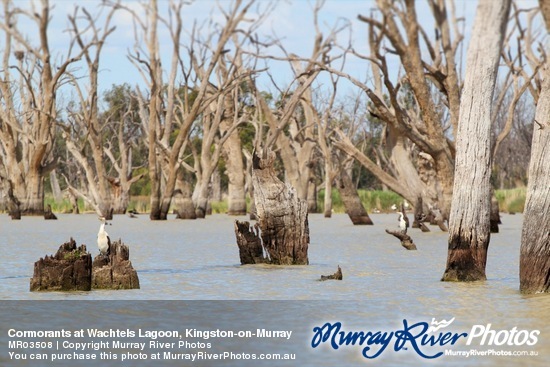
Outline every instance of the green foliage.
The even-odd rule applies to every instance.
[[[227,201],[214,201],[212,202],[211,203],[212,213],[215,214],[223,214],[227,213],[228,209],[228,205]]]
[[[72,205],[69,199],[64,198],[60,201],[56,201],[51,193],[45,193],[44,206],[46,207],[51,204],[52,212],[57,213],[72,213],[73,209]],[[80,197],[77,201],[78,208],[81,213],[86,211],[85,203]]]
[[[363,190],[359,189],[358,193],[363,205],[368,212],[371,212],[375,209],[383,212],[387,211],[391,211],[391,206],[394,204],[399,205],[403,200],[399,195],[391,191],[371,190]],[[337,189],[332,189],[332,198],[333,202],[332,205],[334,213],[344,213],[345,209]],[[323,212],[324,208],[324,198],[325,192],[324,190],[320,190],[317,201],[320,212]]]
[[[148,173],[148,168],[143,167],[138,169],[134,171],[134,176],[141,174],[143,174],[143,177],[132,185],[130,189],[130,196],[146,196],[150,195],[151,189],[151,184],[150,179]]]
[[[518,213],[523,212],[525,204],[526,194],[526,188],[522,187],[524,188],[519,188],[503,190],[495,190],[495,195],[499,204],[499,210],[502,212],[511,212]]]

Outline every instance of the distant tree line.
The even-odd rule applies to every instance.
[[[3,46],[0,87],[0,172],[2,205],[14,216],[43,214],[46,181],[56,196],[65,195],[75,202],[79,198],[105,218],[127,210],[131,193],[150,196],[151,220],[164,220],[171,208],[182,219],[205,217],[209,199],[223,191],[228,200],[228,214],[246,214],[246,197],[253,197],[250,180],[253,150],[275,149],[280,177],[294,186],[300,198],[308,201],[310,211],[317,211],[317,192],[341,187],[348,176],[355,187],[391,189],[414,205],[419,201],[427,212],[436,208],[448,216],[452,199],[459,109],[463,84],[461,52],[464,34],[463,22],[452,1],[428,0],[433,19],[433,30],[419,21],[414,2],[378,0],[369,15],[358,15],[369,31],[356,42],[368,43],[369,54],[360,54],[346,35],[352,31],[348,20],[340,20],[325,30],[318,20],[324,2],[318,2],[314,9],[312,53],[299,55],[287,52],[284,40],[261,38],[257,32],[276,3],[234,0],[215,8],[219,16],[186,31],[185,2],[151,0],[130,8],[121,2],[103,2],[96,10],[77,6],[67,17],[70,43],[65,50],[50,50],[51,3],[42,0],[37,8],[22,8],[17,1],[4,0],[0,24]],[[526,185],[534,118],[534,107],[539,99],[545,53],[538,9],[518,9],[513,4],[500,58],[500,76],[492,107],[491,125],[492,187],[506,188]],[[135,40],[127,56],[143,79],[143,84],[130,83],[100,88],[98,75],[109,61],[104,50],[116,28],[112,21],[117,12],[124,12],[134,20]],[[275,83],[268,63],[286,63],[294,76],[284,87]],[[362,81],[345,72],[345,65],[350,57],[362,60],[370,75]],[[161,64],[159,32],[170,35],[170,63]],[[20,28],[22,18],[36,26],[36,35]],[[331,216],[331,195],[324,195],[324,213]],[[262,90],[257,87],[259,79],[272,81],[272,87]],[[355,91],[342,96],[343,84],[352,84]],[[399,63],[399,73],[388,66]]]

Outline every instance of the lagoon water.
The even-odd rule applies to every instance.
[[[121,238],[130,248],[130,258],[139,275],[141,290],[99,291],[72,293],[49,292],[29,292],[29,280],[32,275],[34,262],[45,255],[55,253],[60,245],[72,237],[80,244],[85,243],[94,256],[98,253],[95,237],[100,224],[95,215],[78,215],[59,215],[58,221],[46,221],[41,218],[24,217],[21,221],[11,221],[7,215],[0,216],[0,305],[25,309],[41,303],[28,301],[74,301],[70,305],[124,304],[123,310],[117,310],[114,320],[122,324],[139,316],[142,323],[153,328],[171,324],[171,319],[156,315],[151,309],[161,310],[163,315],[180,312],[185,305],[197,319],[206,315],[212,328],[248,321],[254,329],[262,322],[290,323],[298,328],[289,351],[301,355],[315,365],[398,365],[547,366],[550,360],[550,295],[521,295],[518,290],[519,249],[522,215],[503,215],[500,233],[492,235],[489,251],[486,282],[462,283],[440,282],[447,256],[447,235],[434,226],[431,233],[408,229],[419,250],[408,251],[401,247],[397,239],[385,233],[386,228],[397,228],[397,214],[372,214],[375,226],[353,226],[346,215],[338,214],[329,219],[316,215],[309,215],[310,233],[309,266],[294,266],[240,265],[233,225],[235,219],[246,220],[217,214],[203,220],[183,221],[172,218],[163,222],[151,222],[146,214],[135,219],[118,215],[107,228],[111,239]],[[445,356],[435,360],[422,359],[415,351],[386,351],[376,360],[363,359],[360,347],[347,347],[336,351],[326,345],[314,349],[310,348],[312,326],[338,321],[354,330],[395,330],[403,328],[403,319],[411,323],[453,319],[451,330],[469,333],[474,325],[490,326],[492,330],[541,330],[535,346],[490,346],[478,339],[473,347],[462,342],[446,349],[489,351],[536,351],[538,356],[506,357],[499,355],[478,356],[470,358]],[[317,282],[320,276],[334,273],[339,265],[343,269],[344,281]],[[104,320],[105,312],[95,307],[84,308],[88,318]],[[62,307],[48,317],[69,318],[68,311]],[[7,327],[8,317],[4,312],[0,318],[0,326]],[[11,365],[3,354],[0,364]],[[21,323],[31,325],[37,321],[24,319]],[[115,363],[102,362],[104,366],[119,366]],[[224,365],[246,365],[241,361]],[[5,343],[5,335],[0,335],[0,342]],[[300,334],[305,342],[298,342]]]

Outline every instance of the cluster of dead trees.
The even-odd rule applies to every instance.
[[[445,279],[483,279],[488,236],[487,228],[492,171],[501,183],[525,178],[525,156],[532,135],[526,225],[543,229],[541,237],[532,241],[535,250],[522,249],[522,256],[531,257],[542,244],[548,245],[549,190],[548,157],[548,90],[547,32],[541,27],[541,17],[548,22],[547,3],[532,9],[519,8],[509,0],[498,11],[489,33],[474,27],[469,48],[478,43],[477,61],[468,53],[465,76],[461,68],[466,20],[458,14],[453,0],[428,0],[429,20],[420,20],[416,2],[377,0],[375,8],[359,10],[358,19],[365,28],[364,38],[353,34],[349,20],[338,21],[327,29],[317,18],[323,10],[323,0],[312,9],[314,34],[309,54],[288,53],[283,40],[258,34],[276,3],[237,0],[216,5],[216,16],[201,25],[185,17],[186,2],[148,0],[132,6],[116,1],[104,1],[95,9],[76,6],[67,17],[69,43],[64,50],[50,50],[51,4],[46,0],[22,8],[17,1],[3,0],[0,23],[3,45],[0,78],[0,193],[13,218],[44,213],[44,187],[47,176],[56,195],[61,185],[74,203],[80,197],[104,218],[127,211],[132,184],[145,179],[150,187],[150,219],[164,220],[172,208],[181,219],[205,217],[212,189],[220,179],[220,171],[227,181],[229,214],[246,214],[246,196],[253,198],[252,172],[254,151],[276,151],[275,166],[281,179],[295,188],[298,199],[306,201],[310,211],[316,210],[318,187],[330,194],[333,186],[340,190],[354,222],[368,222],[368,215],[354,204],[356,183],[350,174],[355,163],[374,175],[381,186],[392,190],[413,204],[422,203],[422,212],[437,211],[450,221],[449,259]],[[103,99],[98,77],[111,56],[104,51],[116,29],[113,20],[120,12],[132,20],[134,41],[127,47],[130,66],[136,69],[143,80],[135,85],[113,87]],[[362,62],[369,75],[363,79],[347,72],[349,59]],[[291,69],[292,77],[284,87],[272,73],[275,66]],[[324,212],[328,218],[331,213],[331,195],[325,194]],[[492,14],[486,1],[480,0],[478,14]],[[341,95],[342,84],[357,90],[353,97]],[[523,153],[516,153],[513,141],[523,141]],[[537,105],[536,116],[518,113]],[[526,228],[523,241],[528,242],[534,234]],[[358,42],[369,49],[361,54]]]

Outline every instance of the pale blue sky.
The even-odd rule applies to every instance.
[[[265,35],[275,34],[280,37],[288,51],[303,56],[308,56],[311,51],[314,35],[312,9],[314,2],[305,0],[277,1],[276,7],[259,31]],[[132,85],[144,83],[141,77],[127,57],[128,51],[134,47],[134,38],[131,17],[127,12],[120,11],[115,14],[114,23],[118,28],[107,40],[100,67],[100,90],[109,89],[112,84],[128,83]],[[366,25],[356,19],[358,14],[368,15],[375,4],[373,0],[327,0],[320,14],[321,25],[325,31],[334,25],[338,18],[345,18],[351,21],[353,32],[352,36],[354,49],[366,53]],[[65,54],[69,36],[64,31],[68,25],[66,15],[74,10],[75,5],[86,8],[94,15],[101,1],[95,0],[74,1],[70,0],[50,0],[55,7],[50,30],[50,40],[52,55]],[[185,23],[184,27],[190,29],[194,19],[201,20],[210,15],[217,1],[209,0],[198,0],[184,7],[183,16]],[[477,0],[456,0],[457,13],[466,17],[465,33],[467,38],[475,13]],[[368,77],[369,69],[366,62],[349,58],[346,71],[363,81]],[[283,86],[292,80],[289,69],[281,63],[270,62],[269,66],[277,79]],[[169,65],[170,53],[166,51],[170,46],[170,40],[165,30],[160,29],[161,41],[161,51],[164,65]],[[417,7],[418,18],[424,19],[425,24],[429,24],[431,17],[425,1],[419,0]],[[522,7],[534,6],[538,3],[534,0],[519,0]],[[30,39],[37,34],[32,28],[23,25]],[[136,9],[140,8],[138,1],[124,1],[125,4]],[[159,0],[160,11],[164,13],[169,1]],[[223,0],[220,6],[227,7],[229,1]],[[24,0],[15,0],[16,4],[21,5]],[[266,1],[259,1],[260,6],[267,5]],[[426,26],[427,31],[431,31],[431,27]],[[0,50],[2,45],[0,39]]]

